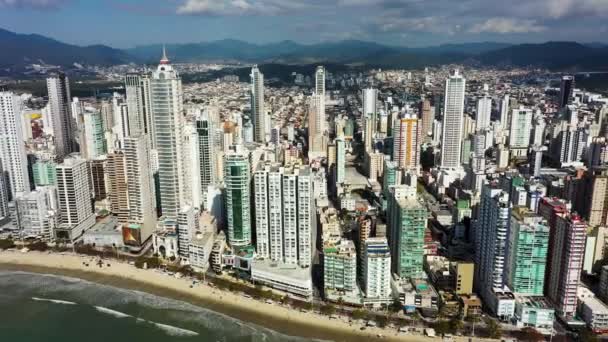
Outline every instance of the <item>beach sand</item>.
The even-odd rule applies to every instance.
[[[440,341],[439,337],[434,339],[420,336],[397,333],[396,329],[368,328],[362,332],[361,325],[353,325],[343,320],[331,320],[326,316],[308,312],[303,312],[276,304],[269,304],[237,294],[212,288],[206,285],[198,284],[191,288],[192,280],[175,278],[154,270],[144,270],[125,263],[114,260],[106,261],[101,268],[91,261],[92,257],[69,254],[51,254],[35,252],[22,253],[15,251],[0,252],[0,269],[67,276],[82,279],[96,283],[136,290],[191,303],[234,318],[268,328],[292,336],[337,341]],[[468,341],[468,338],[458,338],[455,340]],[[83,265],[83,261],[89,262],[89,267]],[[112,267],[106,267],[109,262]]]

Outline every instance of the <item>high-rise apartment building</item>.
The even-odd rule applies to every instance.
[[[95,224],[95,213],[93,212],[91,191],[90,186],[88,164],[85,160],[75,156],[71,156],[64,159],[63,163],[57,165],[56,169],[57,175],[57,190],[59,207],[60,213],[59,224],[55,231],[55,238],[62,240],[74,240],[80,237],[84,232]]]
[[[250,193],[250,186],[251,172],[249,160],[247,156],[234,152],[230,152],[224,156],[224,174],[228,235],[228,241],[231,246],[246,246],[251,244],[252,240]]]
[[[322,95],[314,94],[309,99],[309,120],[308,124],[309,142],[309,156],[318,156],[324,154],[323,137],[325,119],[324,117],[325,109],[324,98]]]
[[[133,73],[128,73],[125,78],[126,101],[128,113],[128,119],[129,135],[134,135],[147,134],[148,137],[154,137],[153,123],[151,107],[151,97],[150,87],[151,75],[148,73],[141,74]]]
[[[412,170],[418,170],[420,165],[420,145],[421,147],[420,127],[418,118],[413,114],[411,115],[407,114],[401,118],[399,118],[395,121],[393,133],[393,152],[392,159],[397,165],[400,168]]]
[[[307,267],[311,265],[312,259],[314,217],[313,208],[312,177],[309,168],[299,169],[286,169],[282,167],[266,165],[260,165],[254,175],[254,192],[256,228],[256,241],[258,254],[271,259],[289,264],[297,264],[302,267]]]
[[[546,294],[553,303],[557,314],[565,319],[572,319],[576,313],[577,307],[577,289],[579,285],[581,269],[583,265],[587,224],[577,214],[571,214],[557,217],[555,227],[551,234],[553,235],[550,248],[551,252],[551,263],[547,271],[547,279],[550,285]]]
[[[343,239],[336,243],[327,243],[323,249],[323,265],[324,287],[325,289],[349,292],[357,291],[356,277],[357,267],[357,255],[355,246],[353,241]]]
[[[500,127],[502,131],[506,131],[508,132],[510,125],[510,95],[506,94],[500,102]]]
[[[82,116],[84,124],[84,136],[80,144],[80,150],[82,155],[86,156],[87,159],[94,159],[107,153],[107,148],[101,112],[96,109],[89,107],[85,107]]]
[[[498,184],[485,184],[482,188],[481,200],[478,219],[474,226],[475,232],[475,241],[476,287],[484,299],[487,301],[492,290],[497,289],[502,290],[506,283],[504,280],[504,270],[507,259],[507,241],[511,216],[511,206],[508,193],[504,192]]]
[[[443,126],[441,149],[441,160],[440,167],[446,169],[460,169],[461,148],[462,144],[462,129],[466,83],[466,79],[456,70],[453,75],[446,80],[444,105]]]
[[[9,219],[10,215],[8,205],[8,195],[9,191],[7,186],[5,177],[1,176],[0,179],[0,223],[4,223],[5,220]],[[4,174],[3,163],[1,158],[0,161],[0,174]]]
[[[492,104],[492,98],[486,95],[478,99],[477,106],[477,111],[475,120],[476,122],[476,130],[484,130],[490,127],[491,120]]]
[[[338,139],[335,141],[336,147],[336,160],[335,175],[336,173],[335,179],[336,183],[341,184],[345,182],[345,164],[346,154],[345,143],[343,139]]]
[[[317,66],[315,74],[315,93],[324,97],[325,97],[325,88],[326,90],[325,83],[326,85],[325,69],[323,66]]]
[[[254,65],[251,71],[250,78],[251,76],[251,113],[254,130],[254,137],[256,142],[265,143],[266,141],[266,129],[268,124],[264,99],[264,76],[260,71],[256,65]]]
[[[16,198],[18,193],[29,192],[31,188],[30,183],[27,166],[28,165],[23,132],[21,116],[22,114],[21,99],[17,96],[10,92],[0,92],[0,158],[3,162],[4,171],[8,174],[8,181],[7,186],[10,190],[8,198]]]
[[[421,138],[423,143],[427,143],[432,140],[432,136],[434,116],[434,109],[431,105],[431,103],[429,99],[426,98],[421,101],[420,110],[422,119],[421,120]]]
[[[549,237],[549,227],[545,219],[524,207],[513,209],[512,213],[508,244],[509,258],[506,264],[506,279],[513,293],[528,296],[543,296]]]
[[[184,178],[183,134],[184,124],[183,96],[181,79],[177,72],[172,66],[164,51],[163,56],[150,81],[152,119],[155,135],[155,144],[158,157],[158,172],[161,208],[163,217],[176,219],[181,207],[186,205],[186,182]]]
[[[131,230],[136,229],[139,233],[139,241],[131,241],[135,244],[140,244],[146,241],[151,235],[156,227],[156,214],[155,191],[151,169],[150,152],[150,145],[149,138],[144,134],[126,137],[124,141],[124,155],[126,179],[126,184],[128,200],[128,222]]]
[[[560,92],[558,102],[560,109],[564,108],[571,103],[573,95],[575,84],[575,80],[574,76],[567,75],[562,77],[560,87]]]
[[[424,254],[424,240],[425,230],[427,226],[428,213],[424,206],[415,199],[397,199],[394,194],[391,200],[390,218],[389,239],[392,255],[392,272],[403,278],[420,278],[424,276],[423,264]]]
[[[512,109],[509,138],[509,147],[511,151],[511,155],[515,157],[526,157],[530,142],[532,128],[533,110],[521,106],[517,109]]]
[[[52,238],[52,234],[57,224],[57,208],[56,189],[53,187],[40,187],[35,190],[27,193],[23,193],[16,199],[17,217],[20,236],[24,238],[30,237],[41,238],[48,241]]]
[[[198,160],[200,176],[200,184],[203,194],[207,194],[208,187],[216,182],[216,154],[214,146],[214,138],[215,122],[212,121],[207,114],[207,112],[203,112],[197,119],[196,124],[196,128],[198,139],[198,152],[199,158]],[[203,195],[203,199],[207,196]]]
[[[74,124],[71,111],[71,96],[68,76],[60,72],[58,75],[47,78],[47,86],[49,102],[50,118],[48,124],[53,132],[56,158],[60,161],[69,154],[74,151],[74,133],[73,135]]]
[[[127,182],[127,169],[124,155],[121,151],[107,155],[107,166],[106,171],[108,175],[109,191],[109,198],[111,203],[110,207],[113,214],[121,224],[127,224],[129,220],[129,196]]]
[[[361,245],[362,273],[361,284],[363,288],[366,298],[383,302],[390,301],[391,295],[391,253],[386,238],[369,238]]]

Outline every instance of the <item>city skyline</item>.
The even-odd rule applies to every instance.
[[[313,43],[354,39],[398,46],[422,47],[450,43],[464,43],[490,41],[510,43],[535,43],[555,40],[608,43],[606,36],[608,26],[603,21],[608,15],[608,3],[594,0],[572,1],[541,0],[532,2],[520,0],[506,4],[475,0],[470,0],[456,4],[442,0],[411,1],[366,0],[299,1],[266,0],[226,1],[191,0],[175,1],[154,0],[145,2],[138,0],[99,2],[80,2],[68,0],[1,0],[0,5],[0,21],[5,29],[21,32],[42,34],[69,43],[80,45],[103,44],[119,48],[126,48],[140,45],[166,43],[188,43],[226,39],[238,39],[255,43],[266,43],[291,40],[303,43]],[[112,16],[113,24],[109,27],[104,19]]]

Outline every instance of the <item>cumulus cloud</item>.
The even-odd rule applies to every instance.
[[[18,8],[41,9],[55,9],[65,4],[68,0],[0,0],[0,8],[6,7],[13,8]]]
[[[536,33],[546,31],[546,27],[538,24],[535,20],[526,19],[504,18],[491,18],[483,22],[474,25],[467,31],[471,33],[497,33],[501,34],[520,33]]]
[[[251,14],[256,15],[276,15],[284,13],[298,14],[293,11],[309,9],[320,6],[321,3],[316,1],[296,0],[203,0],[185,0],[176,10],[177,14],[188,15],[214,15],[223,16]]]

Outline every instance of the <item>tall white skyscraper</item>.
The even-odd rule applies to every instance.
[[[500,126],[504,132],[505,131],[508,130],[510,124],[509,120],[510,104],[510,95],[506,94],[501,101],[500,106]]]
[[[84,126],[84,133],[80,143],[80,153],[88,159],[94,159],[102,155],[107,153],[107,146],[105,138],[105,134],[101,112],[93,107],[87,107],[83,110],[82,115]]]
[[[382,301],[390,301],[391,293],[391,288],[390,284],[391,278],[391,255],[387,240],[386,238],[368,238],[361,247],[362,253],[361,257],[362,261],[362,284],[367,298],[373,298]]]
[[[532,128],[533,110],[521,106],[517,109],[513,109],[511,117],[509,140],[509,145],[512,155],[516,157],[527,157],[527,151],[530,145],[530,140]]]
[[[9,218],[8,197],[8,188],[6,184],[6,177],[4,177],[3,161],[0,158],[0,176],[0,191],[0,222],[2,222]]]
[[[163,56],[150,82],[151,96],[151,105],[153,120],[153,125],[155,129],[155,143],[158,156],[158,169],[162,215],[168,218],[176,218],[182,206],[186,204],[186,194],[183,166],[183,135],[184,118],[182,84],[181,79],[176,70],[174,70],[163,49]]]
[[[71,96],[68,76],[60,72],[60,74],[47,78],[47,86],[49,102],[50,118],[49,122],[44,124],[50,124],[55,140],[55,151],[57,160],[61,160],[74,151],[74,142],[73,129],[74,125],[71,110]]]
[[[477,105],[476,126],[476,130],[484,130],[490,127],[492,107],[492,98],[486,95],[478,100]]]
[[[156,228],[156,217],[155,192],[151,168],[149,138],[144,134],[125,138],[124,143],[124,152],[129,210],[129,223],[131,226],[136,225],[140,233],[138,243],[142,243],[148,239]]]
[[[446,81],[443,123],[443,127],[441,153],[441,168],[446,169],[459,169],[461,166],[460,162],[462,143],[462,125],[464,109],[464,104],[466,84],[466,79],[460,74],[458,70],[455,70],[454,75],[450,76]]]
[[[39,237],[46,240],[50,240],[57,223],[57,208],[56,191],[55,187],[39,187],[34,191],[21,194],[16,200],[18,224],[20,229],[20,235],[23,237]]]
[[[313,236],[312,227],[314,227],[312,176],[309,169],[287,169],[277,166],[264,165],[254,174],[254,190],[257,246],[258,254],[274,261],[308,267],[312,261]]]
[[[27,167],[27,158],[23,133],[21,115],[22,110],[21,101],[19,97],[10,92],[0,92],[0,158],[3,162],[4,171],[8,173],[8,188],[10,188],[10,198],[15,198],[18,192],[30,192],[30,184]]]
[[[325,96],[325,82],[326,84],[325,75],[325,70],[323,66],[317,66],[315,74],[315,93],[322,96]]]
[[[255,141],[263,143],[266,142],[266,133],[267,119],[264,98],[264,76],[255,64],[251,71],[250,78],[251,76],[251,112],[254,128],[254,135]]]
[[[314,94],[309,98],[309,121],[308,125],[309,131],[309,156],[313,157],[324,153],[323,142],[323,138],[324,116],[324,98],[322,95]]]
[[[129,135],[147,134],[148,136],[153,135],[150,97],[150,74],[139,74],[131,73],[126,75],[125,80],[126,99],[128,112],[129,130]]]
[[[93,211],[91,200],[92,189],[90,188],[89,173],[87,162],[82,158],[70,156],[64,160],[62,164],[57,165],[56,169],[57,179],[57,189],[60,214],[60,223],[55,231],[57,239],[65,239],[74,240],[82,235],[84,231],[92,227],[95,223],[95,214]]]
[[[345,147],[345,143],[343,139],[336,139],[335,143],[336,145],[336,171],[335,169],[336,178],[335,176],[336,183],[340,184],[344,183],[345,179],[345,160],[346,156]]]
[[[374,135],[376,131],[377,125],[377,113],[378,89],[368,88],[363,90],[363,112],[362,114],[364,126],[364,135],[365,151],[369,153],[373,152],[373,141]]]

